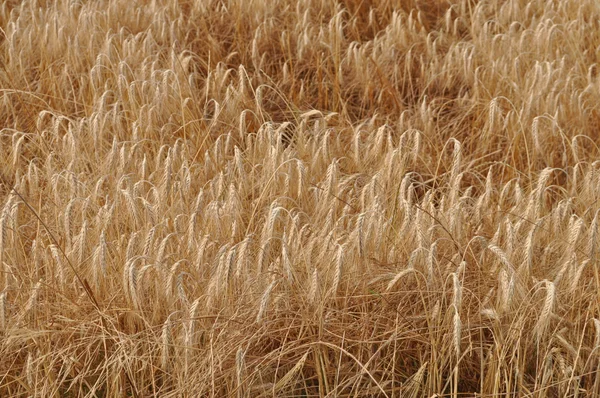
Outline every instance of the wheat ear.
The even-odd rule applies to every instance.
[[[550,320],[551,315],[555,304],[555,285],[552,281],[545,280],[546,292],[546,297],[544,301],[543,307],[537,322],[533,329],[536,340],[539,341],[545,332]]]
[[[263,294],[260,301],[259,310],[256,319],[256,323],[261,323],[262,321],[267,308],[271,293],[277,282],[276,281],[272,281],[267,288]]]

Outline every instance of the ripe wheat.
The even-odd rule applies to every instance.
[[[528,395],[573,396],[600,395],[598,229],[600,209],[599,135],[600,79],[596,49],[600,43],[600,9],[594,0],[386,1],[325,0],[221,1],[156,0],[143,5],[121,0],[103,2],[7,0],[0,5],[0,200],[0,396],[393,396]]]

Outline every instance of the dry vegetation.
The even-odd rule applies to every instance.
[[[517,394],[522,397],[597,396],[600,392],[600,169],[598,141],[600,137],[600,5],[594,0],[423,1],[331,0],[154,0],[142,6],[129,0],[94,1],[6,0],[0,6],[0,202],[0,396],[79,397],[151,396],[262,397],[413,397]]]

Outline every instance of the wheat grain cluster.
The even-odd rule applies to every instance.
[[[600,395],[600,147],[600,6],[597,1],[523,0],[154,0],[142,3],[129,0],[5,0],[0,9],[0,397],[447,397],[470,396],[575,397]]]

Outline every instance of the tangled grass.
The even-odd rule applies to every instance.
[[[363,397],[500,396],[544,397],[600,395],[600,278],[599,274],[600,128],[600,7],[596,1],[532,0],[338,0],[155,0],[145,3],[126,0],[6,0],[0,6],[0,300],[0,396],[50,396]]]

